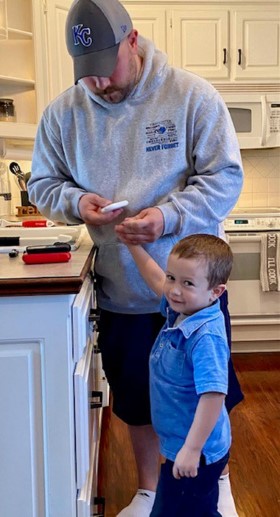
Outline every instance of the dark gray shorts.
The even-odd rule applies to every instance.
[[[116,415],[129,425],[146,425],[151,423],[149,396],[149,376],[148,367],[150,351],[157,336],[165,321],[164,317],[160,313],[135,315],[114,313],[101,310],[98,344],[102,354],[103,367],[113,395],[113,410]]]

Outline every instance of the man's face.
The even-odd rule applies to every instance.
[[[132,31],[130,35],[120,43],[115,69],[110,77],[101,77],[93,76],[85,77],[82,79],[89,90],[109,103],[119,103],[127,97],[133,89],[137,81],[138,70],[137,61],[137,31]]]

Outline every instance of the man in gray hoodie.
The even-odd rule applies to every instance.
[[[33,156],[32,173],[28,186],[30,199],[47,218],[71,224],[85,223],[98,251],[95,266],[97,282],[97,298],[101,313],[99,340],[104,368],[113,392],[113,410],[129,426],[139,477],[139,489],[131,504],[118,515],[122,517],[148,517],[152,507],[158,476],[158,443],[150,422],[148,375],[148,361],[150,349],[163,322],[159,312],[159,299],[145,284],[131,258],[126,246],[117,239],[116,228],[127,242],[144,244],[147,250],[164,270],[168,255],[175,242],[188,234],[207,233],[223,237],[223,221],[235,205],[241,190],[243,178],[241,159],[234,128],[226,106],[217,91],[206,81],[193,74],[168,66],[166,55],[156,49],[152,42],[138,36],[124,7],[116,0],[74,0],[67,18],[66,33],[68,51],[73,58],[75,85],[63,93],[46,108],[38,128]],[[230,361],[227,406],[230,411],[243,397]],[[227,476],[225,497],[229,510],[224,510],[224,502],[219,499],[219,508],[224,517],[236,516]],[[103,214],[102,209],[111,202],[128,199],[129,205]],[[226,295],[220,303],[226,319],[230,343],[230,328]]]

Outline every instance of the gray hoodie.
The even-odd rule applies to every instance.
[[[79,198],[86,192],[93,192],[114,201],[126,199],[130,202],[120,217],[113,224],[96,227],[88,225],[88,230],[98,249],[95,270],[98,280],[98,303],[100,307],[114,312],[129,313],[146,313],[159,311],[159,300],[142,279],[125,245],[119,242],[113,227],[125,217],[136,214],[144,208],[158,206],[162,211],[165,225],[162,237],[153,243],[144,246],[161,266],[165,269],[168,254],[176,241],[191,233],[207,233],[223,236],[222,222],[235,204],[241,191],[243,176],[241,160],[237,139],[229,113],[218,92],[205,80],[195,75],[168,65],[166,55],[156,50],[152,42],[139,37],[139,46],[144,58],[144,66],[141,79],[129,96],[120,104],[110,104],[90,92],[82,82],[61,94],[46,108],[38,128],[33,156],[32,173],[28,186],[30,199],[47,218],[73,224],[82,223],[78,208]]]

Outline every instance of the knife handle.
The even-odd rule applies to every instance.
[[[5,237],[0,237],[0,246],[19,246],[20,244],[20,238],[16,236],[15,237],[9,236]]]
[[[70,244],[66,243],[59,243],[51,245],[27,246],[26,249],[26,253],[31,254],[46,254],[64,252],[70,252],[71,248]]]
[[[69,261],[71,257],[71,253],[69,252],[59,252],[57,253],[37,253],[33,254],[25,253],[22,255],[22,259],[25,263],[26,264],[38,264],[62,262],[67,262]]]

